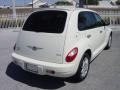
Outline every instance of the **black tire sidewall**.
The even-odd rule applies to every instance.
[[[109,36],[108,47],[110,48],[112,43],[112,35]],[[109,42],[111,42],[109,46]],[[110,39],[111,38],[111,39]],[[111,40],[111,41],[110,41]]]
[[[108,41],[107,46],[106,44],[105,50],[107,50],[111,48],[112,40],[112,35],[110,35]],[[111,44],[109,46],[110,38],[111,36]]]
[[[87,76],[89,71],[90,65],[90,56],[86,53],[85,53],[82,58],[79,65],[78,70],[75,76],[77,81],[79,80],[80,81],[84,80]],[[88,64],[89,62],[88,66],[88,70],[86,75],[85,76],[84,78],[83,76],[82,78],[81,73],[83,62],[85,58],[88,58]]]

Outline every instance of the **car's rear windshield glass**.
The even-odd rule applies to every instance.
[[[41,11],[35,12],[29,16],[24,25],[23,28],[24,31],[29,31],[38,32],[53,33],[62,33],[64,29],[67,16],[67,13],[64,11],[46,10],[48,11]]]

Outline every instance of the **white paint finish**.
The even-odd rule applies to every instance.
[[[72,75],[76,72],[74,68],[74,64],[71,63],[67,64],[60,64],[47,62],[36,60],[31,58],[25,57],[21,55],[19,55],[15,53],[12,54],[13,60],[18,61],[18,65],[25,70],[24,63],[28,63],[33,64],[38,66],[38,68],[39,70],[39,67],[43,67],[44,72],[38,74],[43,75],[52,75],[48,73],[46,73],[46,70],[54,70],[55,72],[56,73],[51,76],[64,77],[68,77]]]
[[[19,48],[19,50],[16,50],[16,54],[17,53],[21,55],[35,59],[42,61],[57,63],[62,63],[62,57],[64,44],[64,40],[65,36],[64,34],[62,35],[51,34],[47,34],[32,32],[22,31],[20,36],[16,45],[16,48]],[[35,50],[32,50],[32,47],[36,47],[39,49]],[[61,56],[57,56],[58,53]],[[23,38],[25,39],[22,39]]]
[[[68,15],[65,26],[64,32],[61,34],[40,33],[39,33],[23,31],[20,33],[19,38],[16,44],[17,45],[16,48],[15,52],[12,55],[15,60],[23,61],[23,65],[25,61],[26,62],[37,65],[41,67],[43,67],[44,70],[52,70],[56,72],[56,74],[49,74],[53,76],[63,77],[67,77],[71,76],[75,74],[78,68],[78,66],[83,55],[86,51],[86,50],[90,49],[92,54],[91,59],[95,58],[104,48],[106,45],[108,41],[108,38],[111,32],[111,29],[103,27],[99,27],[83,31],[79,31],[78,28],[78,16],[79,12],[86,11],[95,12],[90,10],[84,9],[63,9],[62,10],[67,11]],[[78,54],[74,61],[70,63],[66,62],[65,58],[72,49],[74,48],[77,47],[78,49]],[[33,51],[26,46],[35,46],[43,49],[40,50],[34,51]],[[45,75],[49,73],[40,73],[38,74],[43,74]],[[88,39],[88,35],[91,35],[90,39],[89,37]],[[61,10],[61,9],[55,9],[57,10]],[[24,66],[23,69],[25,68]],[[101,32],[102,30],[102,34]],[[18,51],[17,49],[18,47]]]

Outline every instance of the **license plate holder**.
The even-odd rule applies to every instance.
[[[38,66],[33,64],[27,63],[25,63],[26,70],[34,73],[38,73]]]

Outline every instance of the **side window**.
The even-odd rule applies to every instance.
[[[94,15],[96,19],[96,27],[99,27],[104,26],[104,25],[103,21],[99,15],[94,13]]]
[[[81,30],[85,30],[87,25],[87,19],[83,12],[81,12],[78,17],[78,29]]]
[[[78,29],[81,31],[93,28],[95,27],[95,24],[96,20],[94,16],[91,12],[83,11],[85,12],[80,12],[78,16]]]

